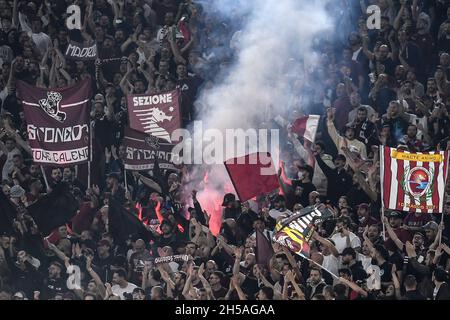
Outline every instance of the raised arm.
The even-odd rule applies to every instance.
[[[393,240],[397,247],[401,250],[403,250],[404,246],[404,245],[400,239],[399,239],[390,225],[388,220],[387,217],[383,216],[382,218],[387,232],[388,232],[390,239]]]
[[[328,132],[334,144],[335,144],[339,152],[339,141],[341,138],[337,131],[335,126],[333,122],[334,121],[334,117],[333,110],[330,108],[328,108],[327,111],[327,126]]]
[[[100,295],[104,295],[106,292],[106,288],[98,274],[93,270],[92,265],[92,259],[91,257],[87,257],[86,260],[86,269],[89,274],[92,278],[96,284],[98,289],[99,289],[99,293]]]
[[[339,277],[339,281],[348,286],[348,287],[362,295],[362,296],[367,297],[368,295],[367,291],[366,291],[359,286],[357,284],[342,277]]]
[[[322,237],[315,231],[314,230],[312,237],[320,243],[327,247],[333,255],[333,256],[338,257],[339,257],[339,253],[335,246],[328,240]]]
[[[156,192],[161,193],[162,193],[162,190],[160,186],[155,181],[150,178],[148,178],[138,173],[137,174],[138,180],[142,181],[142,183],[151,188],[155,190]]]

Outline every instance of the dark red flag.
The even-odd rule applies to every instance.
[[[268,193],[280,187],[279,185],[276,171],[272,161],[270,153],[256,153],[228,160],[224,163],[233,184],[240,200],[242,202],[246,201],[256,196]]]
[[[265,235],[258,230],[256,230],[256,261],[258,264],[262,264],[268,267],[269,267],[270,260],[274,254],[273,248],[269,239],[267,239]]]
[[[135,130],[161,139],[166,142],[171,143],[171,133],[175,130],[181,127],[181,122],[179,102],[179,91],[177,90],[151,95],[127,95],[127,104],[130,127]]]
[[[89,137],[90,131],[89,120],[91,89],[91,80],[88,78],[73,86],[62,88],[52,88],[48,89],[32,86],[22,81],[17,81],[17,94],[23,105],[24,113],[27,124],[28,139],[32,152],[34,162],[44,165],[71,165],[89,162]]]
[[[125,127],[123,144],[126,146],[126,157],[124,160],[125,169],[138,171],[143,170],[150,170],[154,169],[155,156],[157,155],[157,157],[160,168],[172,170],[178,170],[173,163],[175,159],[173,158],[178,156],[172,152],[174,145],[163,140],[131,129],[129,127]]]

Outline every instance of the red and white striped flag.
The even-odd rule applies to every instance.
[[[308,140],[309,142],[314,143],[320,117],[321,116],[315,115],[310,115],[303,117],[299,118],[292,123],[292,132],[296,133],[299,136],[301,136]]]
[[[382,200],[385,209],[413,212],[430,213],[442,213],[445,194],[445,188],[447,179],[448,157],[448,151],[420,153],[413,153],[388,147],[380,146],[380,173]]]

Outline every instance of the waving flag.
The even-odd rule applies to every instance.
[[[124,160],[124,167],[128,170],[153,170],[155,159],[158,159],[161,169],[178,170],[173,163],[177,155],[172,152],[174,145],[166,142],[163,140],[134,130],[125,126],[123,143],[126,148],[126,156]]]
[[[447,177],[448,163],[448,152],[443,151],[439,152],[413,153],[388,147],[380,147],[380,176],[383,205],[387,209],[412,212],[431,213],[439,213],[443,212],[443,207]]]
[[[244,202],[256,196],[268,193],[280,187],[279,185],[276,171],[269,153],[254,153],[245,156],[228,160],[224,163],[228,173],[238,195],[240,201]]]
[[[292,123],[292,132],[296,133],[298,135],[303,137],[312,143],[315,141],[315,138],[320,118],[320,116],[316,115],[309,115],[311,116],[307,116],[299,118]]]
[[[273,239],[276,242],[290,249],[294,253],[304,257],[309,258],[310,252],[310,248],[309,241],[314,230],[313,227],[316,223],[322,222],[332,216],[332,212],[328,208],[323,205],[319,206],[312,206],[304,208],[293,215],[277,222]]]
[[[17,94],[23,105],[24,113],[27,124],[28,139],[32,152],[34,162],[44,165],[60,166],[81,164],[89,161],[90,126],[89,121],[89,114],[90,110],[89,101],[91,94],[91,80],[88,78],[73,86],[62,88],[54,88],[46,89],[32,86],[22,81],[17,81]]]

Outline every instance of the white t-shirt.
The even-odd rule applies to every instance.
[[[338,275],[338,272],[340,263],[339,259],[332,254],[330,254],[326,256],[324,254],[323,259],[322,266],[326,269],[330,271],[332,273],[336,275]]]
[[[339,253],[343,253],[342,252],[347,246],[347,241],[345,236],[342,236],[339,232],[331,237],[335,244],[335,246]],[[360,240],[354,233],[350,232],[349,234],[350,240],[350,244],[352,248],[356,248],[361,246],[361,242]]]
[[[111,289],[112,289],[113,294],[119,295],[121,300],[125,300],[124,293],[132,293],[135,288],[137,288],[137,286],[129,282],[125,288],[122,288],[118,285],[113,285]]]
[[[13,158],[16,155],[20,155],[21,153],[20,151],[17,147],[8,152],[6,161],[5,162],[2,171],[2,180],[8,180],[8,175],[12,172],[14,167]]]

